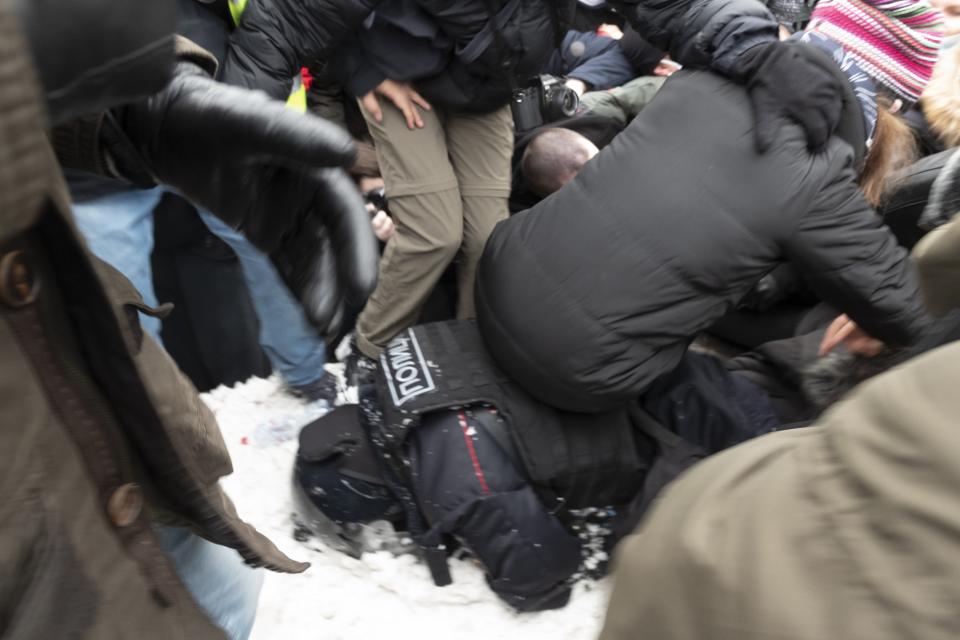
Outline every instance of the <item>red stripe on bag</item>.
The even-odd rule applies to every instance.
[[[475,475],[477,478],[484,494],[491,494],[490,490],[488,486],[475,449],[473,443],[473,441],[469,433],[469,427],[464,411],[458,413],[460,424],[468,451],[474,470]]]

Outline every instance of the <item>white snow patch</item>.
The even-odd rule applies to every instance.
[[[578,582],[568,606],[556,611],[519,614],[502,604],[485,583],[482,570],[470,560],[456,559],[450,562],[454,583],[442,589],[434,586],[427,569],[412,555],[395,556],[385,551],[367,554],[358,560],[328,549],[315,539],[302,543],[294,541],[290,484],[299,428],[326,412],[323,404],[306,404],[284,392],[277,378],[252,379],[231,389],[222,387],[202,396],[217,416],[236,471],[222,483],[243,516],[293,558],[313,563],[303,575],[267,573],[251,640],[352,640],[358,638],[390,638],[394,640],[513,639],[587,640],[597,637],[603,618],[609,580]],[[356,391],[352,389],[341,395],[341,400],[355,401]],[[343,368],[333,364],[328,369],[340,376]]]

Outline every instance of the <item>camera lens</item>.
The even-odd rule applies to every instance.
[[[544,118],[548,121],[553,121],[574,116],[579,105],[579,97],[576,92],[567,87],[561,85],[551,87],[546,96],[546,100],[544,106]]]
[[[579,105],[579,97],[577,93],[571,89],[569,89],[562,94],[560,108],[562,113],[567,117],[574,116]]]

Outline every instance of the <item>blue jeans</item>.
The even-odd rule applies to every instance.
[[[73,205],[75,220],[90,249],[95,255],[115,268],[128,278],[140,293],[146,305],[157,306],[157,300],[153,284],[150,258],[154,244],[153,212],[164,192],[160,187],[146,190],[132,189]],[[140,314],[141,325],[144,331],[160,342],[161,319]]]
[[[307,320],[301,307],[286,287],[269,258],[250,244],[243,235],[209,212],[201,211],[200,216],[209,229],[231,247],[239,258],[250,295],[260,323],[260,343],[275,370],[289,384],[294,386],[308,384],[322,377],[326,360],[325,344]]]
[[[298,303],[283,283],[269,258],[255,248],[238,232],[208,212],[201,212],[201,217],[210,230],[230,246],[238,257],[260,326],[260,343],[274,370],[290,385],[297,386],[312,383],[323,376],[326,359],[325,344],[309,323]],[[129,190],[74,205],[75,219],[93,253],[125,275],[139,291],[148,305],[157,305],[153,284],[150,257],[154,245],[153,212],[163,193],[161,188],[146,190]],[[141,315],[142,327],[159,342],[160,320]]]
[[[263,570],[248,567],[236,551],[210,542],[183,528],[168,526],[156,526],[155,531],[161,546],[173,562],[179,576],[200,607],[214,623],[224,631],[231,640],[248,640],[255,619],[259,597],[263,581]]]

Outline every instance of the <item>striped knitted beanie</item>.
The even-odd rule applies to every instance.
[[[918,100],[930,78],[937,59],[944,28],[941,14],[925,0],[820,0],[813,10],[807,30],[823,34],[841,45],[873,79],[909,104]]]

